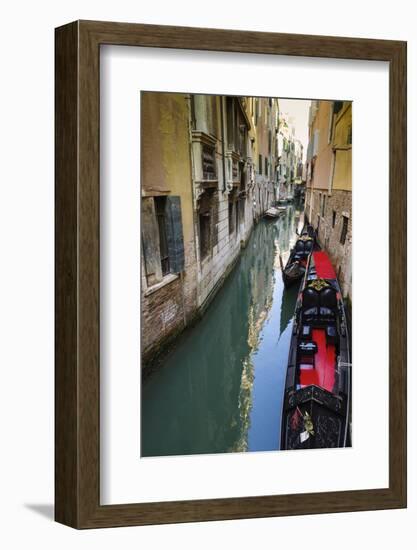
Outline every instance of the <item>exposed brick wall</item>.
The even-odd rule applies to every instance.
[[[329,255],[338,277],[341,288],[344,296],[352,299],[352,192],[343,190],[332,190],[331,196],[326,193],[326,199],[324,216],[321,216],[320,205],[320,193],[323,194],[323,190],[313,190],[313,206],[310,219],[311,192],[310,188],[306,193],[305,213],[310,222],[316,230],[319,226],[318,235],[319,241]],[[348,228],[345,243],[343,246],[340,241],[342,230],[343,220],[341,215],[346,214],[348,218]],[[333,210],[336,214],[335,224],[333,228]]]
[[[145,362],[162,349],[168,341],[179,333],[189,323],[195,318],[197,311],[197,265],[195,259],[195,245],[194,240],[185,244],[185,261],[184,272],[174,280],[157,289],[150,294],[146,295],[146,279],[142,277],[142,302],[141,306],[142,316],[142,357]]]
[[[142,357],[147,358],[161,342],[165,341],[171,334],[176,333],[184,327],[183,293],[181,289],[182,283],[179,277],[147,296],[142,295],[142,325],[141,329]]]

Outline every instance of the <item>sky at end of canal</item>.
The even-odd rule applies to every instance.
[[[308,122],[309,108],[312,100],[284,99],[279,98],[279,109],[287,118],[290,124],[294,126],[296,139],[300,140],[303,146],[303,161],[305,161],[308,144]]]

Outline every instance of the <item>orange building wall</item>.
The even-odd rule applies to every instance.
[[[328,101],[321,101],[313,126],[313,132],[318,129],[319,131],[319,144],[317,154],[317,158],[314,169],[313,186],[317,189],[328,189],[332,164],[332,155],[333,155],[331,143],[328,143],[330,115],[331,117],[332,102]]]

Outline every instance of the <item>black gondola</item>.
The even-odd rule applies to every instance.
[[[297,300],[290,347],[284,396],[281,433],[281,449],[294,449],[345,447],[351,445],[350,424],[351,370],[348,330],[344,306],[339,285],[333,268],[325,251],[314,251],[309,257],[305,275]]]
[[[291,251],[287,263],[282,269],[282,273],[284,284],[287,287],[297,282],[301,281],[305,273],[309,257],[316,246],[315,232],[311,225],[308,225],[303,228],[302,232]]]

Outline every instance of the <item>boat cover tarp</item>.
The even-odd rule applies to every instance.
[[[300,360],[300,384],[302,388],[313,384],[319,386],[332,393],[335,382],[335,376],[336,360],[335,345],[326,343],[325,329],[313,329],[312,334],[312,340],[317,344],[317,352],[315,355],[314,368],[309,368],[308,364],[304,365],[302,357]]]
[[[336,275],[333,267],[326,252],[322,251],[314,251],[313,254],[313,258],[316,270],[317,277],[324,279],[336,279]]]

